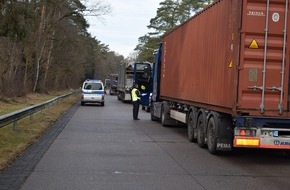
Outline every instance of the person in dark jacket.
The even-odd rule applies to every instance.
[[[132,101],[133,105],[133,119],[136,120],[141,120],[138,117],[139,110],[140,100],[140,91],[138,89],[138,84],[134,84],[133,88],[131,92]]]

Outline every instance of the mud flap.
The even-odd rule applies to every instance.
[[[232,151],[233,147],[233,139],[229,139],[219,138],[217,140],[217,144],[216,149],[219,151]]]
[[[217,131],[217,142],[216,149],[219,151],[232,151],[233,149],[233,132],[232,117],[229,115],[223,114],[219,114],[213,113],[218,122]]]

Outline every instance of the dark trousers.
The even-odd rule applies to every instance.
[[[137,119],[138,118],[139,108],[139,103],[140,105],[139,100],[135,101],[133,101],[133,119]]]

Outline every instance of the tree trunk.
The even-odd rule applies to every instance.
[[[40,62],[42,55],[45,44],[45,40],[43,40],[44,21],[46,12],[46,4],[44,0],[43,2],[41,14],[39,29],[38,36],[36,43],[36,51],[35,49],[36,55],[36,74],[34,86],[33,91],[34,93],[36,90],[38,85],[40,69]],[[39,51],[40,49],[40,53]]]
[[[52,49],[53,51],[54,39],[55,32],[54,30],[51,37],[51,41],[50,46],[48,51],[50,52],[48,52],[47,63],[45,69],[44,79],[43,83],[43,87],[47,86],[46,85],[46,83],[49,67],[50,67],[51,59],[52,59],[51,57]]]
[[[10,61],[9,66],[10,64],[9,69],[10,67],[9,72],[9,81],[12,82],[13,80],[13,76],[14,70],[13,72],[14,66],[14,53],[16,46],[16,38],[13,43],[12,47],[9,53],[9,59],[10,59],[9,63]]]

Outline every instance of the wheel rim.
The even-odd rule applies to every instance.
[[[214,152],[215,154],[217,150],[216,149],[216,144],[215,129],[216,125],[215,127],[215,122],[213,118],[212,117],[209,121],[208,126],[208,132],[207,136],[208,140],[207,142],[208,148],[209,151],[214,154]]]
[[[200,147],[203,148],[205,147],[205,141],[203,131],[204,122],[203,121],[203,115],[200,115],[198,119],[197,126],[197,142]]]
[[[208,147],[213,147],[214,143],[214,125],[212,121],[210,120],[208,128]]]
[[[165,123],[165,118],[164,109],[162,107],[162,113],[161,120],[163,126]]]
[[[194,134],[193,125],[193,113],[191,112],[189,116],[188,129],[188,135],[190,139],[192,138]]]
[[[151,120],[155,119],[154,118],[154,109],[152,107],[150,111],[151,115]]]
[[[197,128],[198,138],[199,143],[201,142],[202,134],[201,136],[202,130],[201,132],[203,124],[201,117],[201,115],[198,120],[198,124]]]

